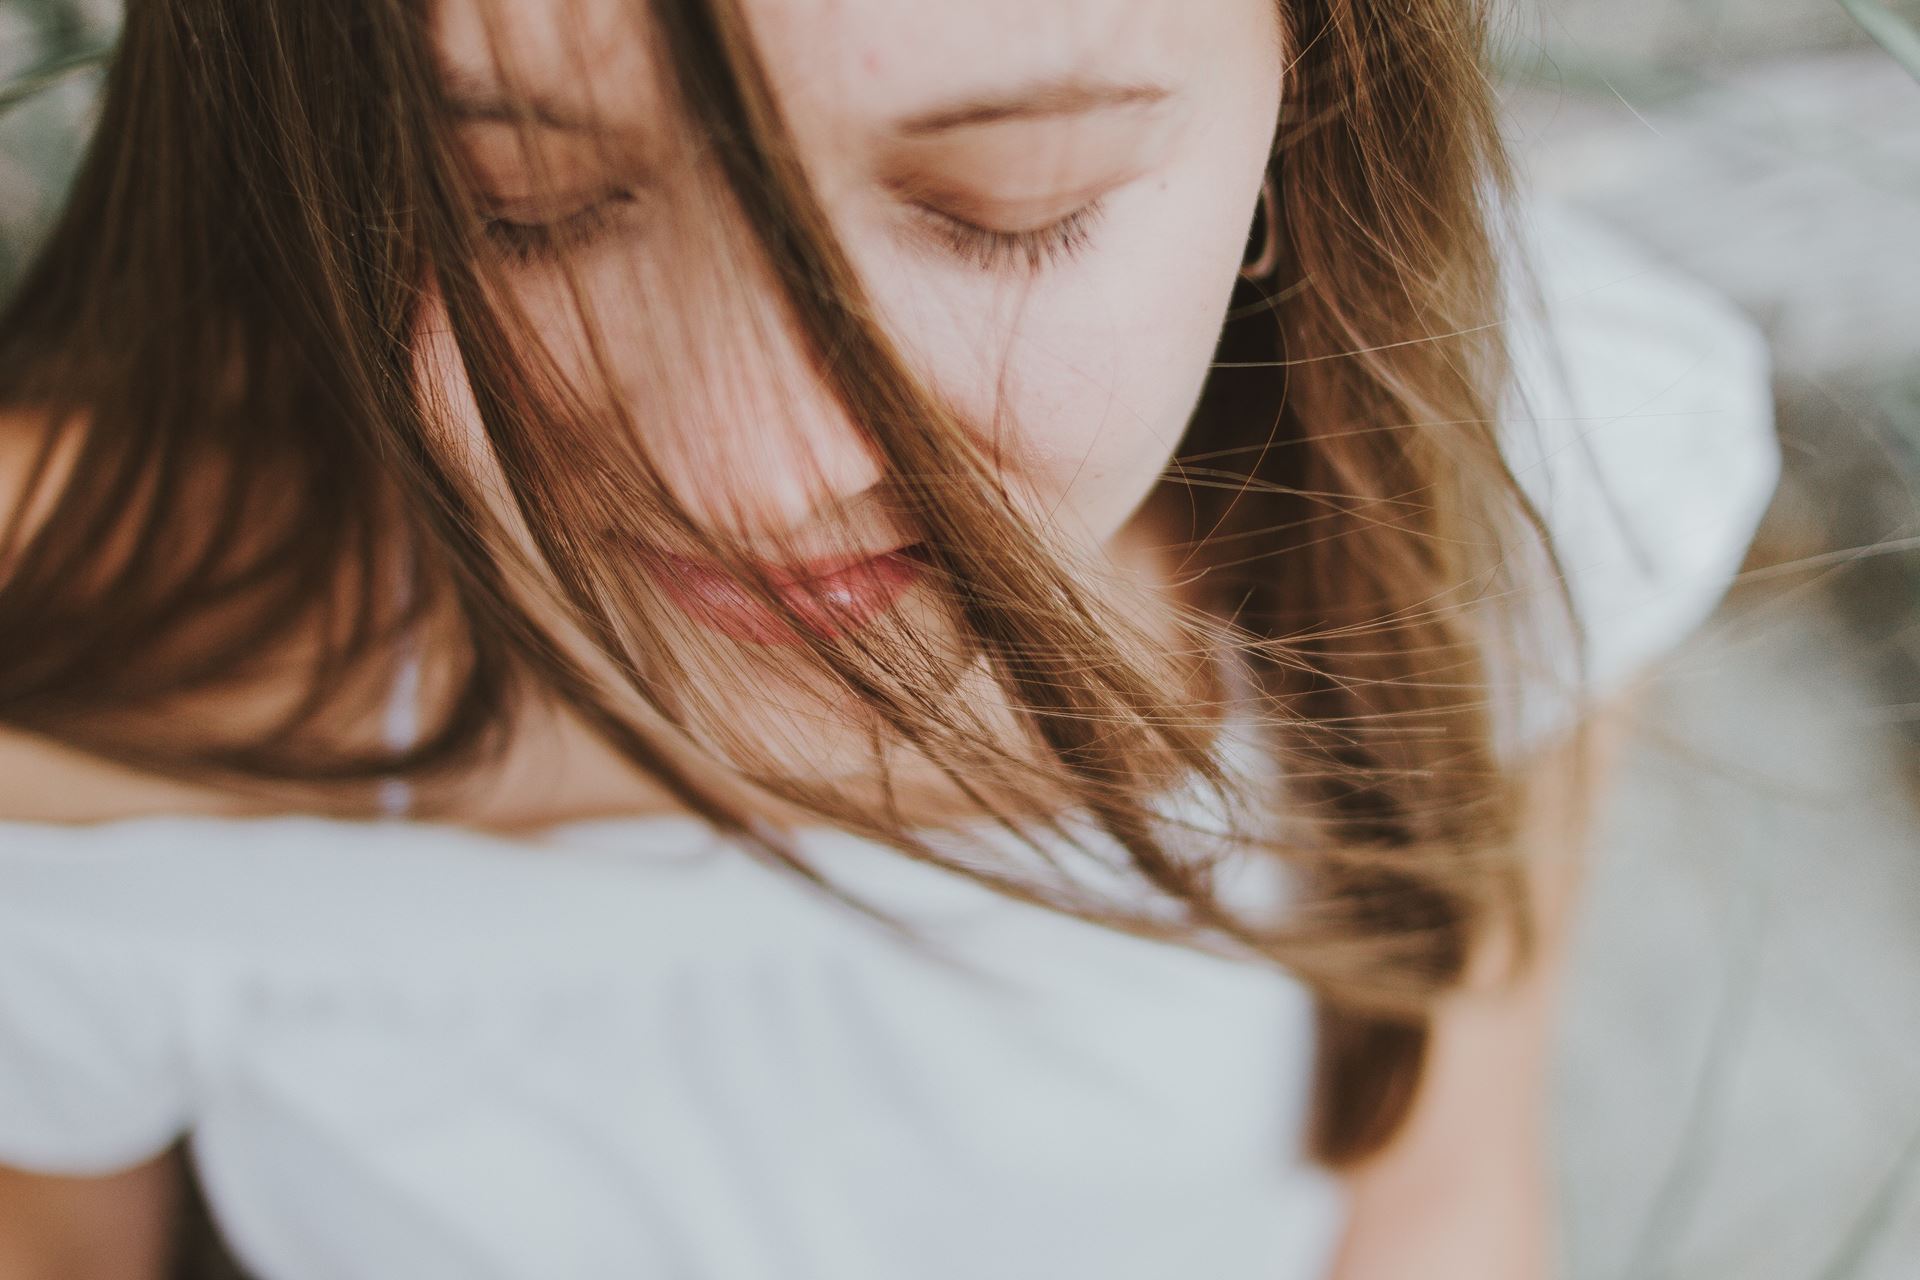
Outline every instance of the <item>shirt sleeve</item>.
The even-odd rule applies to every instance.
[[[72,881],[81,869],[38,865],[72,850],[19,848],[33,829],[0,823],[0,1164],[40,1174],[97,1175],[142,1162],[170,1146],[186,1129],[190,1079],[185,998],[169,966],[151,964],[107,934],[75,919],[64,901],[46,901],[47,880]]]
[[[1755,325],[1708,287],[1651,261],[1600,226],[1542,201],[1522,211],[1520,244],[1530,271],[1517,274],[1509,339],[1515,362],[1515,393],[1503,422],[1504,448],[1519,483],[1540,512],[1564,577],[1564,599],[1543,560],[1514,575],[1525,597],[1515,615],[1527,622],[1495,666],[1496,703],[1507,707],[1499,730],[1504,748],[1519,753],[1570,726],[1588,705],[1618,691],[1700,626],[1732,584],[1777,483],[1781,459],[1773,418],[1768,347]]]

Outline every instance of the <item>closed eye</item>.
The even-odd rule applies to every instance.
[[[1092,230],[1104,210],[1104,201],[1096,199],[1052,223],[1032,230],[1006,231],[983,227],[923,203],[911,204],[916,218],[942,247],[984,271],[1026,270],[1034,273],[1075,256],[1090,243]]]
[[[614,229],[637,202],[637,192],[632,189],[620,189],[586,203],[561,216],[539,220],[510,218],[498,215],[482,218],[481,233],[511,259],[523,263],[555,258],[589,244]]]
[[[1015,231],[984,227],[924,203],[910,205],[917,220],[941,248],[985,272],[1023,270],[1034,273],[1075,256],[1090,243],[1092,230],[1104,210],[1104,201],[1096,199],[1048,225]],[[616,228],[637,201],[637,191],[625,188],[591,201],[559,217],[536,220],[493,215],[482,219],[482,235],[514,261],[528,263],[553,259],[590,244]]]

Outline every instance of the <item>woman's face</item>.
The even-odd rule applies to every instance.
[[[1163,472],[1198,397],[1252,225],[1279,109],[1283,59],[1275,0],[740,0],[805,169],[883,324],[911,369],[981,432],[1010,492],[1025,499],[1050,537],[1108,552]],[[629,0],[440,0],[435,30],[462,137],[480,184],[505,277],[562,366],[589,367],[575,307],[585,301],[625,409],[676,497],[698,522],[766,550],[777,566],[896,548],[911,540],[877,508],[879,463],[813,368],[741,234],[731,237],[714,165],[677,129]],[[422,366],[453,405],[470,404],[438,312],[429,308]],[[509,57],[514,94],[504,86],[495,53]]]

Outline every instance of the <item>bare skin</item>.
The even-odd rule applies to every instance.
[[[33,1174],[0,1168],[0,1274],[15,1280],[154,1280],[167,1274],[183,1178],[178,1155],[171,1152],[129,1169],[97,1177],[62,1177]]]

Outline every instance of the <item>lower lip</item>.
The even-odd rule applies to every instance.
[[[776,588],[809,630],[820,637],[832,637],[863,628],[891,609],[921,575],[921,565],[906,553],[891,552],[807,581],[782,584]],[[736,640],[761,645],[799,645],[806,637],[757,600],[733,578],[682,557],[650,555],[649,567],[664,594],[697,622]]]

